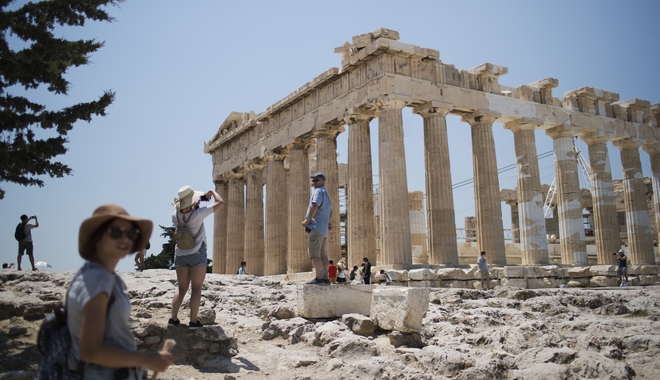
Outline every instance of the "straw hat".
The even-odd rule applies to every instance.
[[[175,198],[174,203],[177,210],[185,209],[191,206],[199,200],[199,198],[205,194],[204,192],[198,191],[193,190],[190,186],[186,185],[178,190],[179,198]]]
[[[98,229],[107,221],[117,218],[124,219],[137,225],[140,232],[140,234],[133,247],[133,252],[143,249],[148,243],[153,229],[153,225],[152,221],[135,217],[131,217],[125,209],[115,204],[107,204],[99,207],[94,211],[92,216],[84,221],[81,225],[79,235],[79,252],[82,257],[86,259],[92,258],[95,253],[95,246],[90,246],[92,237]]]

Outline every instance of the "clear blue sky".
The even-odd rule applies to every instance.
[[[131,0],[110,10],[116,23],[89,23],[83,28],[62,28],[59,32],[64,38],[96,38],[106,45],[92,56],[92,65],[71,69],[67,76],[73,85],[68,97],[33,92],[33,96],[53,109],[95,99],[109,88],[117,92],[106,117],[77,123],[69,136],[68,153],[60,159],[75,170],[73,176],[57,179],[45,178],[45,188],[0,184],[7,194],[0,204],[0,262],[15,262],[17,245],[12,235],[21,214],[38,215],[41,227],[33,231],[36,259],[50,262],[56,270],[75,269],[83,263],[77,252],[78,228],[99,204],[113,202],[123,206],[133,215],[149,218],[157,225],[171,226],[172,201],[180,187],[187,184],[198,190],[213,189],[211,156],[203,154],[203,142],[209,140],[231,111],[258,113],[330,68],[340,66],[341,56],[332,51],[353,37],[383,27],[398,31],[403,42],[439,50],[441,60],[466,70],[485,62],[507,66],[510,72],[499,79],[502,85],[514,87],[548,77],[560,80],[553,96],[562,97],[565,92],[585,85],[619,93],[622,99],[639,98],[659,104],[660,2],[648,1],[377,1],[209,1]],[[405,135],[409,190],[424,190],[422,119],[404,108]],[[472,178],[470,127],[450,115],[448,125],[453,183]],[[513,134],[498,124],[494,125],[498,167],[514,164]],[[474,214],[472,186],[468,186],[454,192],[457,226],[462,228],[464,217]],[[540,160],[542,182],[550,183],[554,176],[552,158]],[[610,145],[613,177],[621,178],[619,151]],[[537,133],[538,154],[553,149],[550,137]],[[515,170],[500,175],[501,188],[515,188]],[[347,132],[338,137],[340,163],[347,160],[347,136]],[[157,226],[149,253],[158,253],[164,241]],[[651,175],[648,154],[641,153],[645,176]],[[118,269],[133,270],[132,258],[121,261]],[[206,219],[206,230],[212,245],[213,218]],[[503,205],[504,225],[510,226],[509,206]],[[377,173],[377,145],[373,145],[374,173]],[[378,134],[372,123],[372,139]]]

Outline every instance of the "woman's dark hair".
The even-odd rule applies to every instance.
[[[90,262],[96,255],[96,245],[100,240],[102,236],[109,228],[113,221],[118,218],[114,218],[107,221],[102,224],[93,232],[84,249],[79,255],[84,259]],[[137,239],[133,242],[133,246],[131,252],[135,252],[135,245],[138,243],[139,239]],[[131,222],[134,228],[138,228],[135,223]]]
[[[357,270],[358,268],[359,267],[355,266],[354,265],[353,270]]]

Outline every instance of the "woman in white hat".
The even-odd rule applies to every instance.
[[[173,325],[179,325],[178,312],[189,287],[191,287],[190,310],[190,321],[188,327],[192,329],[196,329],[202,326],[197,317],[201,299],[201,292],[206,273],[207,263],[207,246],[204,225],[204,219],[218,210],[224,205],[224,201],[216,191],[210,190],[205,193],[193,190],[190,186],[185,186],[178,190],[179,198],[175,199],[174,205],[176,209],[172,216],[172,220],[177,229],[187,229],[192,237],[189,246],[181,247],[178,239],[175,248],[175,267],[178,283],[178,287],[174,294],[171,315],[168,324]],[[212,197],[214,202],[205,206],[200,206],[200,200],[209,201]]]
[[[151,220],[132,217],[122,207],[112,204],[97,207],[92,216],[82,223],[79,234],[79,255],[86,260],[82,268],[76,273],[70,285],[66,300],[67,322],[71,337],[71,349],[67,360],[70,369],[84,374],[83,378],[106,379],[124,378],[129,379],[141,379],[142,366],[158,372],[164,372],[173,362],[173,356],[167,352],[138,352],[133,334],[129,326],[131,307],[125,283],[114,271],[119,261],[128,255],[144,248],[148,243],[153,227]]]

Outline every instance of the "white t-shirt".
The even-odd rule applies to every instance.
[[[206,237],[204,225],[204,219],[213,213],[213,205],[208,205],[202,207],[187,214],[183,214],[179,212],[175,211],[172,216],[172,221],[175,227],[179,224],[183,224],[183,217],[185,216],[187,221],[186,226],[191,232],[194,237],[201,227],[201,231],[195,240],[195,246],[189,249],[180,249],[177,244],[175,247],[175,256],[183,256],[193,254],[199,251],[203,242],[206,242]],[[178,215],[179,221],[177,221],[177,213]]]

